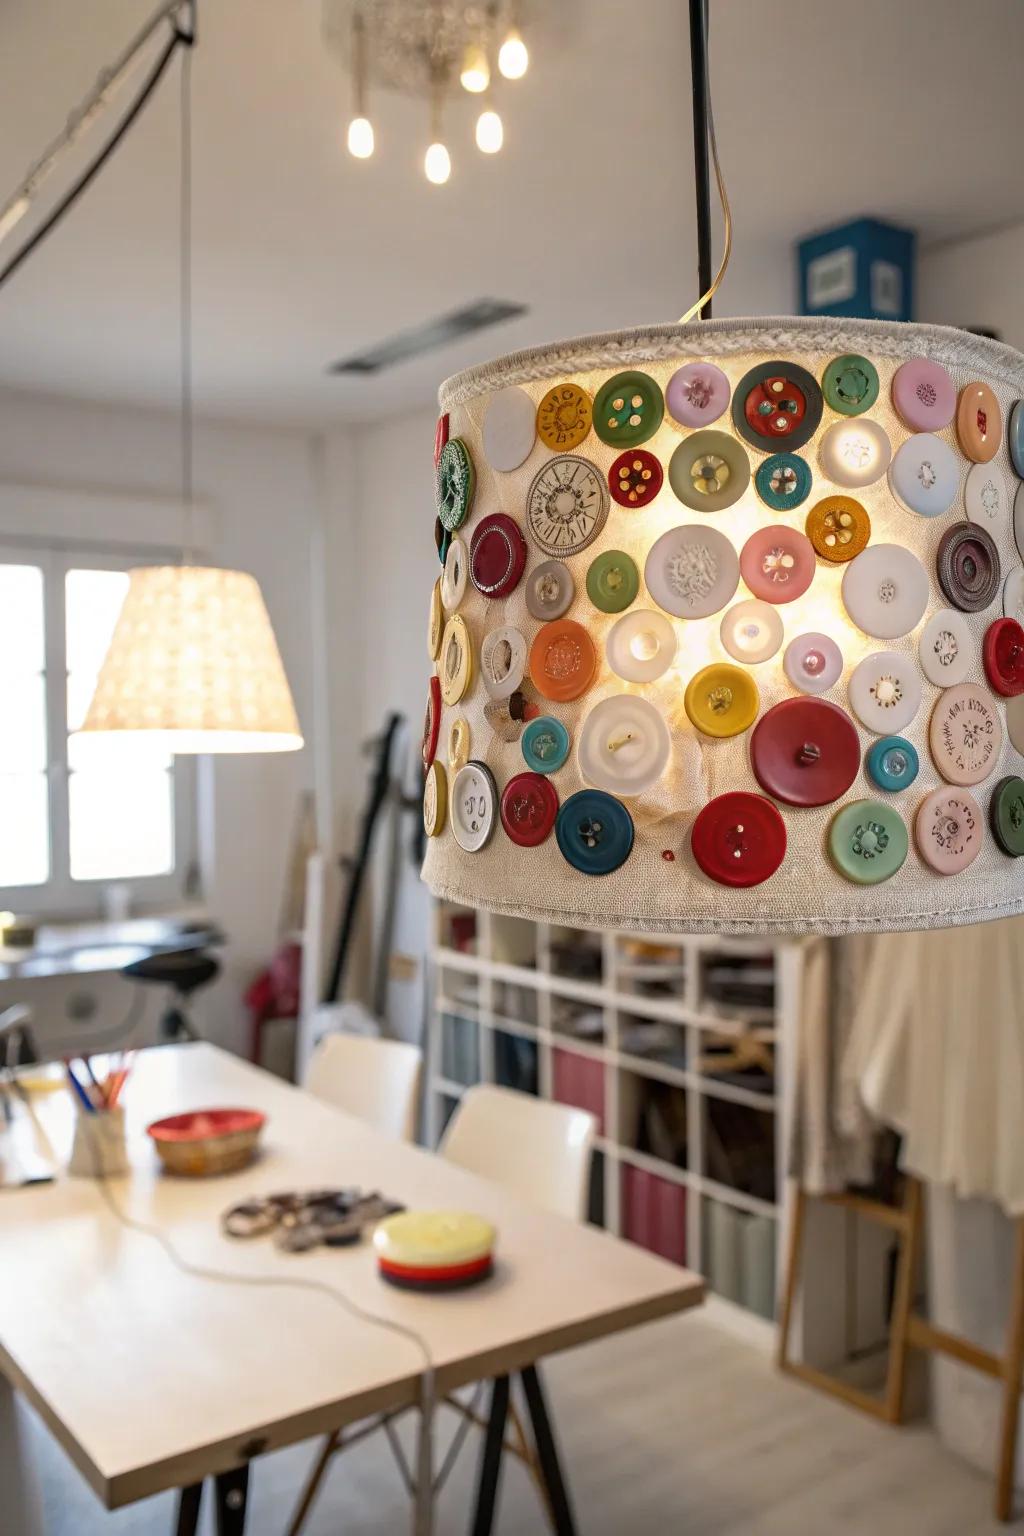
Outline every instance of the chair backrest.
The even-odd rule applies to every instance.
[[[324,1036],[315,1047],[306,1073],[304,1085],[313,1094],[395,1138],[410,1141],[415,1133],[422,1055],[420,1049],[411,1043],[371,1037],[332,1033]]]
[[[598,1123],[588,1112],[502,1087],[480,1084],[467,1090],[450,1119],[439,1149],[446,1158],[504,1186],[525,1201],[579,1221],[586,1213],[591,1156]]]

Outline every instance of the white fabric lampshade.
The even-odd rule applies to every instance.
[[[303,740],[279,651],[258,583],[247,573],[216,568],[183,566],[133,568],[129,588],[82,728],[83,732],[138,733],[176,753],[280,752],[301,748]]]

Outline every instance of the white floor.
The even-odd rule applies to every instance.
[[[975,1536],[1005,1530],[990,1518],[991,1482],[951,1456],[925,1428],[889,1429],[776,1374],[762,1352],[728,1334],[705,1315],[696,1313],[567,1354],[549,1363],[546,1379],[582,1536]],[[386,1445],[379,1435],[338,1460],[305,1530],[313,1536],[400,1536],[408,1529],[407,1505]],[[109,1516],[40,1427],[36,1445],[44,1477],[47,1536],[137,1536],[172,1532],[172,1501],[168,1495]],[[261,1461],[254,1470],[249,1527],[252,1536],[282,1536],[312,1449],[304,1445]],[[496,1529],[500,1536],[542,1536],[546,1528],[532,1486],[514,1462],[504,1470]],[[460,1536],[468,1529],[476,1450],[473,1435],[442,1497],[437,1536]]]

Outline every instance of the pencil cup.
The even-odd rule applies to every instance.
[[[129,1168],[125,1131],[124,1107],[116,1106],[112,1109],[93,1113],[78,1110],[76,1114],[74,1136],[68,1171],[73,1177],[106,1177],[124,1174]]]

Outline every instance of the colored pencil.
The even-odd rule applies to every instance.
[[[95,1107],[100,1108],[107,1107],[107,1096],[96,1075],[89,1057],[84,1055],[80,1059],[93,1086],[99,1098],[99,1104]]]
[[[83,1086],[73,1071],[70,1060],[65,1059],[64,1064],[69,1083],[74,1093],[88,1113],[97,1113],[96,1107]]]

